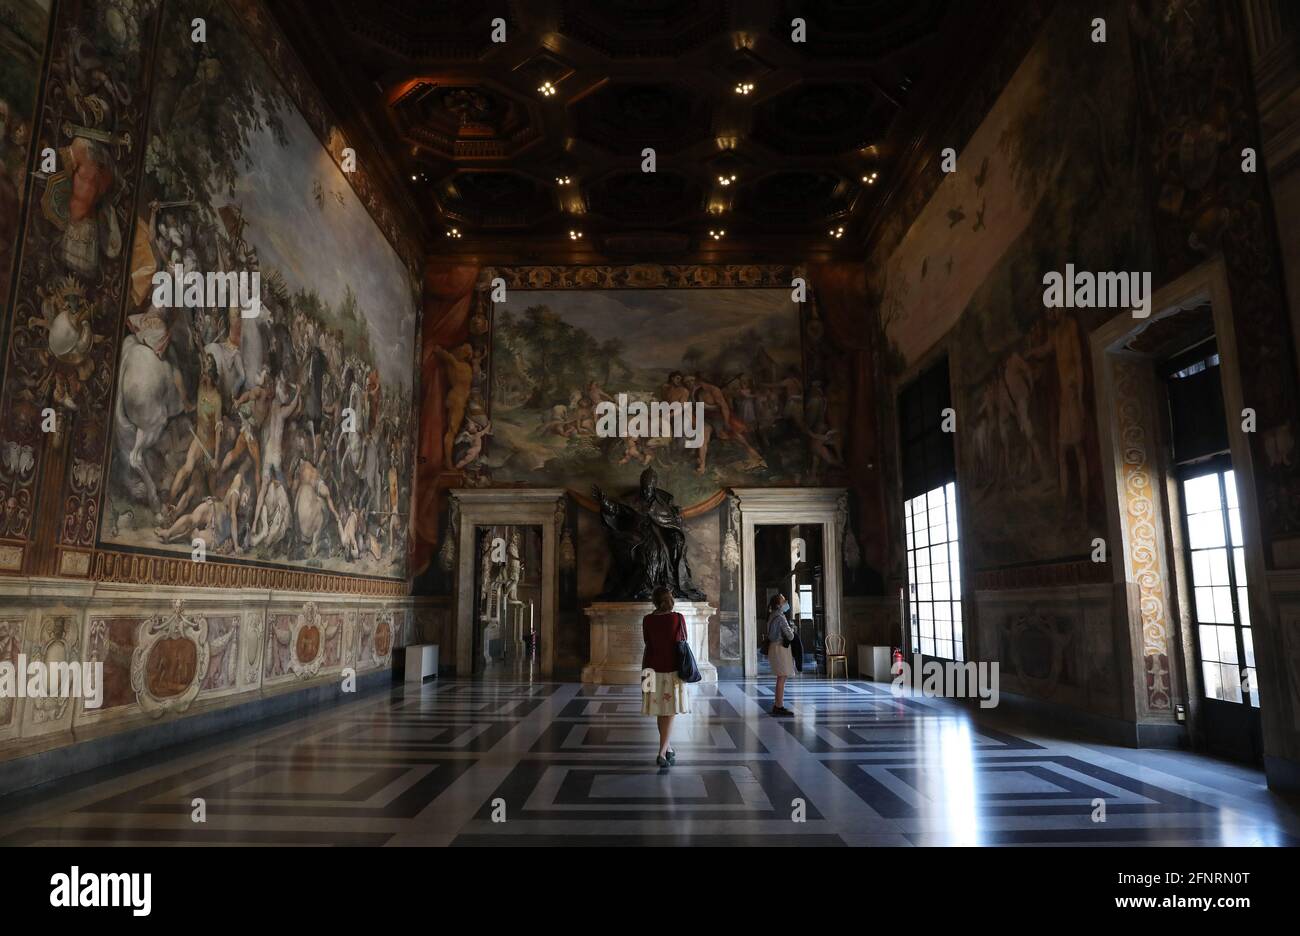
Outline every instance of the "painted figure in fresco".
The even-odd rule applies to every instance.
[[[285,488],[278,476],[264,483],[262,491],[263,501],[256,510],[252,533],[252,544],[255,548],[264,544],[268,550],[278,545],[288,534],[291,516],[291,509]]]
[[[758,470],[768,467],[761,454],[747,441],[745,424],[734,416],[725,394],[715,385],[706,381],[697,373],[686,378],[685,385],[691,394],[692,402],[702,402],[704,406],[705,429],[701,446],[698,450],[697,474],[703,474],[706,469],[708,448],[711,438],[737,442],[749,456],[749,461],[743,466],[744,470]]]
[[[235,473],[225,493],[223,501],[231,526],[230,546],[236,554],[243,552],[247,547],[251,532],[252,518],[251,507],[253,500],[247,474],[242,466]]]
[[[178,495],[185,487],[194,471],[202,464],[209,475],[208,489],[215,488],[215,473],[222,457],[221,446],[223,438],[222,399],[217,380],[216,365],[211,356],[205,354],[201,360],[203,365],[197,396],[194,427],[190,444],[183,464],[174,477],[170,492],[176,511],[183,511],[190,498],[189,491],[182,500],[177,500]]]
[[[1036,378],[1033,368],[1018,352],[1012,350],[1002,368],[1002,381],[1006,401],[1025,442],[1029,447],[1035,480],[1042,476],[1044,460],[1031,413]],[[1017,474],[1021,473],[1023,465],[1012,461],[1008,450],[1008,468]]]
[[[205,549],[216,551],[232,539],[232,519],[224,502],[208,495],[192,511],[180,515],[170,527],[156,529],[159,540],[164,543],[179,542],[190,543],[193,538],[204,539]]]
[[[658,488],[658,476],[652,467],[642,472],[638,493],[627,503],[612,502],[598,486],[592,490],[600,506],[602,519],[607,528],[614,562],[601,601],[639,601],[649,599],[657,587],[668,587],[678,599],[695,601],[704,600],[704,595],[694,584],[686,553],[687,546],[681,510],[675,505],[671,494]]]
[[[1086,509],[1088,494],[1088,473],[1085,439],[1087,415],[1084,398],[1084,369],[1082,347],[1076,320],[1058,308],[1052,308],[1047,315],[1048,337],[1043,343],[1029,352],[1028,356],[1032,359],[1054,356],[1058,381],[1058,402],[1057,451],[1059,490],[1062,498],[1068,499],[1070,490],[1070,462],[1073,461],[1079,487],[1079,504]]]
[[[337,526],[339,517],[328,486],[321,477],[315,465],[305,459],[300,459],[291,473],[293,477],[293,492],[294,512],[299,543],[307,547],[309,557],[313,558],[318,554],[321,534],[327,529],[327,519],[332,516]]]
[[[240,464],[240,458],[246,455],[252,460],[257,488],[260,494],[262,472],[260,435],[260,429],[266,422],[269,415],[272,397],[269,368],[264,367],[259,374],[257,383],[233,401],[240,423],[238,438],[221,463],[220,470],[225,473],[232,465]]]
[[[462,426],[473,380],[473,368],[470,363],[473,357],[472,347],[468,344],[463,344],[451,352],[435,345],[434,351],[447,378],[447,390],[444,404],[447,422],[443,438],[444,464],[450,466],[454,464],[454,444]]]
[[[805,402],[804,431],[809,441],[809,447],[811,455],[811,471],[814,482],[820,477],[820,470],[823,465],[833,468],[844,468],[845,464],[840,450],[839,431],[827,423],[827,403],[822,381],[814,379],[810,382],[808,395]]]
[[[62,259],[69,269],[87,278],[93,278],[98,271],[101,245],[99,228],[101,199],[113,186],[114,174],[111,160],[100,144],[95,141],[79,136],[60,151],[61,163],[70,176],[71,188],[68,206],[68,217],[62,240]],[[101,246],[106,256],[112,258],[118,256],[121,249],[121,237],[115,214],[106,209],[103,220],[108,241]]]
[[[463,470],[481,455],[485,437],[491,434],[491,421],[481,425],[476,421],[470,418],[466,423],[464,430],[459,434],[454,452],[456,457],[453,467],[458,470]]]
[[[262,460],[258,499],[254,512],[255,519],[261,520],[267,495],[268,484],[274,479],[279,484],[279,497],[284,498],[287,510],[286,480],[282,467],[284,432],[286,422],[296,414],[301,404],[301,393],[296,388],[291,399],[285,378],[282,374],[276,383],[275,394],[270,404],[261,442]]]

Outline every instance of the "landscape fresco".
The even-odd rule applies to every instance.
[[[385,577],[404,576],[411,475],[412,371],[417,285],[338,169],[223,3],[186,0],[166,6],[131,268],[115,402],[112,468],[101,539],[104,543],[192,554],[196,539],[215,556]],[[185,270],[257,272],[261,278],[261,313],[242,319],[238,308],[154,308],[151,277],[178,264]],[[193,17],[207,17],[208,43],[187,41]]]
[[[0,309],[6,309],[12,266],[16,258],[17,238],[35,107],[48,26],[51,0],[0,0]]]
[[[565,486],[589,497],[593,483],[616,495],[634,486],[645,467],[654,467],[661,485],[684,506],[700,503],[729,485],[815,483],[841,464],[842,427],[820,380],[805,387],[799,311],[787,289],[718,289],[537,290],[513,292],[510,304],[495,307],[492,340],[490,442],[481,461],[492,482]],[[616,399],[621,392],[634,401],[705,402],[710,431],[707,446],[687,449],[681,440],[602,438],[596,434],[595,404]]]

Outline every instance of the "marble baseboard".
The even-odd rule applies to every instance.
[[[1131,748],[1187,749],[1189,744],[1185,726],[1177,724],[1146,722],[1134,722],[1081,710],[1067,703],[1053,702],[1003,690],[1000,694],[998,710],[1033,727],[1058,732],[1070,732],[1092,737],[1100,741]]]
[[[249,703],[323,689],[333,693],[353,690],[352,684],[370,672],[391,676],[393,651],[419,640],[409,599],[382,599],[330,594],[151,587],[31,578],[0,584],[0,659],[16,665],[20,660],[102,665],[102,696],[98,707],[81,698],[0,698],[0,768],[8,761],[139,729],[222,713]]]
[[[1265,773],[1269,788],[1276,791],[1293,795],[1300,795],[1300,763],[1284,758],[1279,757],[1265,756]]]

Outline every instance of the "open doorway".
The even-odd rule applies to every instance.
[[[475,530],[476,550],[472,671],[476,676],[504,678],[526,678],[534,674],[539,654],[539,615],[542,604],[542,530],[540,526],[508,525],[477,526]]]
[[[812,673],[825,670],[826,611],[823,556],[823,524],[773,524],[754,527],[755,590],[751,606],[757,612],[756,633],[765,634],[768,617],[767,609],[772,596],[779,592],[788,598],[791,608],[787,616],[799,635],[804,654],[803,673]],[[759,657],[759,675],[767,675],[770,671],[766,657]]]

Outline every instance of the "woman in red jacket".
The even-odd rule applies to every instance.
[[[659,586],[652,595],[656,611],[643,617],[643,635],[645,643],[642,672],[643,714],[656,716],[660,738],[660,746],[656,763],[661,767],[669,767],[675,763],[675,753],[670,744],[671,726],[675,715],[689,713],[687,684],[678,677],[677,642],[688,640],[684,616],[673,611],[674,601],[671,589]]]

